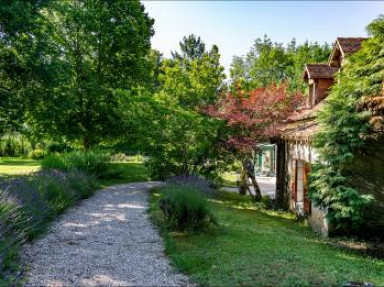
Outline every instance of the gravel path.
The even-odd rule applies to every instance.
[[[257,176],[256,178],[258,183],[261,190],[262,195],[267,195],[271,197],[271,198],[275,198],[276,182],[276,178],[274,177],[265,177]],[[230,187],[224,187],[220,190],[234,192],[238,193],[238,188]],[[253,195],[255,192],[253,186],[249,186]]]
[[[49,233],[42,239],[25,248],[24,257],[27,268],[25,286],[175,286],[190,285],[188,279],[183,275],[175,273],[171,268],[168,260],[165,256],[163,242],[148,218],[146,212],[148,201],[146,190],[160,183],[154,182],[136,183],[114,186],[98,192],[92,198],[85,200],[62,216],[52,225]]]

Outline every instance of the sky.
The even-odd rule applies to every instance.
[[[143,3],[148,14],[155,19],[154,29],[155,33],[151,41],[152,47],[163,53],[165,57],[169,57],[172,51],[179,50],[179,43],[183,37],[192,34],[199,35],[209,49],[215,43],[219,48],[221,59],[221,63],[226,69],[227,75],[233,56],[244,56],[250,49],[256,39],[266,34],[275,42],[286,44],[295,38],[298,43],[302,43],[306,40],[322,43],[333,43],[337,37],[367,37],[365,27],[380,14],[384,14],[384,1],[147,1],[143,0]]]

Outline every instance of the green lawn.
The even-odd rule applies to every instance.
[[[123,172],[119,178],[108,178],[99,180],[103,188],[110,185],[142,181],[146,181],[151,180],[147,169],[142,162],[144,161],[136,160],[133,157],[132,161],[112,163],[112,167],[120,170]],[[35,172],[41,169],[40,165],[41,161],[37,160],[8,157],[0,157],[0,176],[10,176],[26,174],[30,173]]]
[[[40,161],[31,159],[16,158],[10,157],[0,157],[0,175],[6,176],[15,175],[27,174],[29,173],[38,171],[41,167],[40,166]]]
[[[237,177],[236,173],[232,172],[225,172],[221,174],[222,186],[231,187],[237,187]]]
[[[115,168],[121,170],[123,174],[117,178],[113,178],[99,179],[102,187],[112,186],[111,185],[127,183],[132,182],[147,181],[151,179],[147,169],[142,162],[122,162],[120,163],[111,163]]]
[[[164,233],[166,244],[166,250],[175,266],[180,270],[188,274],[192,280],[203,286],[338,286],[349,281],[362,282],[370,282],[377,286],[384,286],[384,261],[365,256],[345,248],[339,246],[336,239],[330,240],[322,239],[311,231],[305,226],[296,222],[290,214],[257,210],[247,197],[242,197],[237,194],[221,192],[218,198],[212,202],[213,208],[219,222],[219,227],[198,235],[187,236],[183,234]],[[157,198],[153,196],[154,204]]]

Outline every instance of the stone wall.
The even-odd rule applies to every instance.
[[[300,160],[312,164],[318,159],[318,155],[315,149],[311,147],[310,143],[289,141],[287,144],[287,172],[289,203],[289,209],[296,212],[300,215],[304,215],[303,211],[304,203],[302,202],[295,202],[293,195],[293,190],[295,182],[295,168],[296,160]],[[329,231],[329,227],[326,218],[326,210],[323,210],[316,207],[311,202],[311,212],[308,214],[306,214],[308,221],[309,225],[311,226],[312,230],[323,235],[323,236],[327,236]]]

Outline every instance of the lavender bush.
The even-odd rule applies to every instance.
[[[182,185],[194,188],[195,189],[202,191],[206,195],[210,196],[214,195],[214,191],[215,191],[211,182],[200,176],[196,175],[180,175],[178,176],[174,176],[169,178],[166,182],[167,185]]]
[[[19,246],[28,240],[31,240],[44,231],[49,223],[60,213],[80,199],[89,197],[98,186],[96,180],[92,177],[81,171],[73,170],[66,172],[55,170],[45,170],[28,176],[8,179],[0,178],[0,277],[1,279],[7,277],[7,272],[12,271],[12,267],[16,261]],[[4,283],[0,280],[0,285]]]

